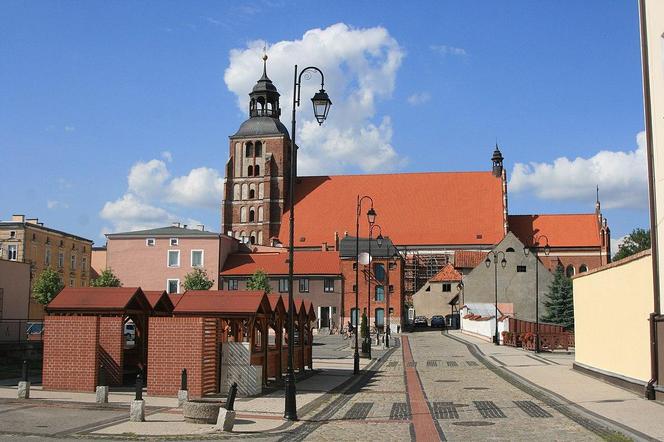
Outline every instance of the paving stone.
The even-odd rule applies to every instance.
[[[541,418],[549,418],[553,416],[538,405],[531,401],[514,401],[514,405],[515,404],[530,417]]]
[[[355,402],[351,407],[344,416],[344,420],[357,419],[366,419],[374,404],[373,402]]]
[[[390,420],[408,420],[412,417],[410,408],[408,404],[404,402],[398,402],[392,404],[392,408],[390,414]]]
[[[493,401],[473,401],[477,409],[483,418],[506,418],[506,416],[501,409],[497,407]]]
[[[459,415],[456,407],[453,402],[433,402],[432,406],[435,419],[458,419]]]
[[[450,367],[458,367],[458,363],[455,361],[447,361],[447,366]]]

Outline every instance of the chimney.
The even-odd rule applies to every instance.
[[[174,222],[173,221],[172,226],[175,227],[179,228],[180,226],[180,222]]]
[[[25,222],[25,216],[20,214],[13,214],[11,220],[11,221],[16,222]]]
[[[25,220],[27,221],[25,222],[29,223],[39,225],[39,221],[38,218],[29,218]]]
[[[202,224],[198,224],[197,227],[197,229],[201,231],[205,231],[204,229],[204,225]]]
[[[187,225],[185,223],[182,227],[185,229],[187,229]]]

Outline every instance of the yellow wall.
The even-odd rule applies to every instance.
[[[634,259],[608,265],[605,269],[574,278],[573,282],[574,298],[576,362],[598,369],[646,382],[650,377],[649,325],[648,319],[653,307],[653,298],[651,256],[647,254]]]

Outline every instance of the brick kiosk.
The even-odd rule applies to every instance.
[[[108,384],[112,386],[123,385],[123,374],[147,370],[147,352],[148,318],[154,311],[141,288],[64,288],[46,307],[47,316],[44,322],[44,353],[43,386],[45,390],[94,391],[98,381],[99,369],[102,364]],[[124,333],[124,326],[130,319],[135,325],[134,346],[127,345]],[[167,309],[162,303],[158,308]]]

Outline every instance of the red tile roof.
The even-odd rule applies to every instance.
[[[285,301],[284,299],[281,295],[277,294],[268,294],[267,296],[270,303],[271,310],[274,311],[277,309],[283,309],[283,312],[287,310],[285,306],[286,302],[287,304],[287,298]]]
[[[462,278],[460,273],[456,270],[454,268],[451,263],[450,265],[449,263],[443,267],[439,272],[430,279],[430,282],[459,281],[461,281]]]
[[[346,232],[355,234],[357,194],[372,196],[378,220],[384,235],[389,235],[396,245],[454,244],[497,244],[503,237],[503,204],[501,179],[493,176],[491,172],[450,172],[444,173],[418,173],[303,177],[298,179],[295,195],[296,209],[295,246],[318,246],[325,242],[333,245],[335,231],[342,238]],[[285,245],[288,241],[289,215],[287,210],[282,217],[279,238]],[[365,214],[369,207],[365,200],[362,210],[361,229],[366,234],[366,219]]]
[[[223,315],[221,314],[254,315],[261,307],[261,303],[266,295],[261,291],[238,291],[216,290],[192,290],[186,292],[182,295],[173,312],[175,314],[189,314],[198,313]],[[269,302],[266,298],[267,307],[269,310]]]
[[[263,270],[269,275],[288,275],[288,253],[284,249],[284,252],[235,253],[227,257],[221,276],[250,275],[259,269]],[[341,273],[338,252],[326,251],[296,251],[294,257],[294,274],[301,275],[337,275]]]
[[[156,311],[158,306],[160,312],[171,313],[174,307],[174,304],[171,298],[165,291],[143,291],[152,309]]]
[[[526,245],[532,245],[532,235],[546,235],[550,247],[601,247],[601,242],[597,218],[595,214],[555,214],[551,215],[512,215],[508,216],[509,229]],[[540,241],[540,245],[544,246],[544,241]]]
[[[474,251],[455,251],[454,260],[454,268],[474,268],[485,260],[488,252]]]
[[[47,310],[52,311],[72,310],[85,311],[110,310],[118,311],[127,309],[135,298],[142,298],[138,302],[144,302],[147,309],[149,310],[149,304],[140,288],[136,287],[88,287],[74,288],[66,287],[47,305]]]

